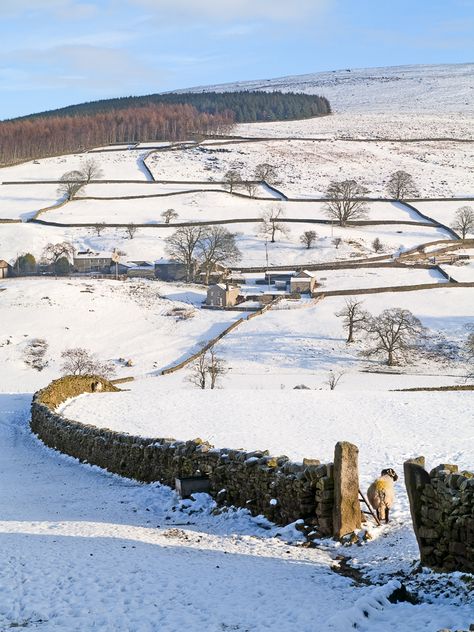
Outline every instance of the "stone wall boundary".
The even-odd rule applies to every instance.
[[[199,474],[209,477],[210,492],[219,504],[226,504],[249,509],[253,515],[263,515],[277,524],[288,524],[302,518],[323,536],[333,535],[333,512],[338,510],[334,502],[335,488],[334,467],[332,463],[322,464],[317,459],[306,459],[301,463],[295,463],[285,456],[271,456],[266,450],[250,452],[225,448],[219,449],[199,439],[180,441],[170,438],[146,438],[97,427],[68,419],[55,409],[71,396],[76,396],[82,392],[93,392],[119,390],[105,380],[92,376],[87,376],[76,382],[74,377],[60,378],[33,396],[30,428],[46,445],[63,453],[125,477],[148,483],[156,481],[174,487],[176,477],[187,477]]]
[[[409,499],[413,525],[420,552],[421,564],[437,570],[450,572],[455,571],[474,573],[474,473],[470,471],[459,471],[458,466],[450,464],[441,464],[428,473],[425,469],[425,457],[418,457],[404,462],[405,483]]]
[[[443,282],[439,283],[432,283],[401,286],[387,286],[374,288],[370,288],[339,290],[331,290],[318,292],[314,292],[312,296],[318,296],[323,295],[327,297],[332,296],[346,296],[364,294],[375,294],[391,292],[400,292],[417,291],[430,289],[453,288],[469,288],[474,287],[474,282]]]

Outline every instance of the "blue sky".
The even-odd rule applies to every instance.
[[[474,0],[399,0],[395,2],[362,0],[0,0],[0,119],[100,98],[150,93],[205,84],[306,73],[332,69],[426,63],[458,63],[474,61]]]

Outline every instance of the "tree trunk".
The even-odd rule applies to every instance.
[[[353,325],[351,324],[349,324],[349,328],[348,333],[347,343],[352,343],[353,341]]]
[[[387,362],[388,366],[393,366],[394,364],[393,354],[392,350],[389,350],[388,353],[388,360]]]

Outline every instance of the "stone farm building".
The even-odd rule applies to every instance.
[[[302,294],[307,293],[311,294],[316,286],[316,278],[310,271],[304,270],[299,272],[295,275],[291,277],[290,282],[290,292]]]
[[[6,278],[9,274],[9,264],[4,260],[0,260],[0,279]]]
[[[206,305],[214,307],[218,307],[222,308],[229,307],[236,305],[240,290],[240,288],[226,284],[221,283],[210,286],[207,291]]]
[[[109,274],[111,270],[112,260],[112,254],[103,252],[97,253],[90,250],[85,251],[81,251],[76,254],[73,259],[73,267],[75,272],[82,273],[89,273],[94,272],[98,273]]]

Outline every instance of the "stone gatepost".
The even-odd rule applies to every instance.
[[[358,453],[358,447],[348,442],[343,441],[337,443],[335,447],[334,464],[334,499],[333,522],[333,536],[339,538],[361,528],[361,512],[359,496]]]

